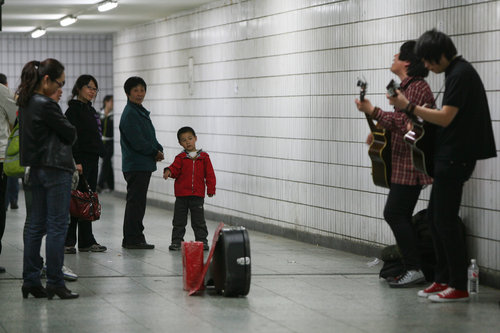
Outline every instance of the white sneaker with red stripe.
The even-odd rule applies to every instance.
[[[450,287],[447,288],[447,289],[438,294],[429,296],[428,299],[434,302],[453,302],[468,301],[469,299],[469,293],[466,291],[458,290],[454,288]]]
[[[449,285],[445,284],[441,284],[436,282],[433,282],[430,286],[423,290],[418,291],[418,296],[421,297],[429,297],[429,296],[437,294],[447,289]]]

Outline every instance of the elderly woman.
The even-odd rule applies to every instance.
[[[144,80],[139,77],[129,77],[123,87],[127,96],[127,103],[122,114],[119,127],[121,136],[120,140],[122,155],[122,169],[127,185],[126,207],[124,219],[122,247],[129,249],[153,249],[155,245],[147,243],[143,233],[144,227],[143,222],[146,206],[147,192],[152,172],[157,169],[156,162],[164,160],[163,148],[156,139],[155,129],[150,118],[150,112],[144,108],[142,104],[145,98],[147,86]]]
[[[64,66],[55,59],[47,59],[43,62],[31,61],[24,66],[21,76],[21,83],[18,89],[18,98],[20,126],[20,163],[24,166],[30,166],[29,179],[33,197],[31,221],[27,227],[24,248],[22,296],[26,299],[30,293],[35,297],[52,299],[55,294],[62,299],[77,298],[78,294],[72,292],[66,288],[63,278],[62,268],[64,256],[64,242],[68,225],[71,183],[74,166],[72,155],[72,145],[76,138],[76,130],[62,113],[58,104],[51,97],[65,82]],[[41,273],[40,250],[42,239],[46,233],[47,284],[45,289],[41,284],[40,277]]]

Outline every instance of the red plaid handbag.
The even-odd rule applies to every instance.
[[[71,190],[70,213],[71,216],[84,220],[91,221],[95,221],[100,219],[101,211],[101,204],[99,203],[98,194],[97,192],[92,191],[85,178],[82,173],[80,176],[80,183],[85,190],[81,191],[80,186],[75,190]]]

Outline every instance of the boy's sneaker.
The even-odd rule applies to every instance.
[[[64,280],[69,281],[75,281],[78,279],[78,275],[73,272],[72,270],[67,267],[63,265],[62,267],[62,271]],[[41,272],[41,276],[39,276],[43,279],[46,278],[46,272],[47,268],[45,264],[42,268]]]
[[[180,251],[181,249],[181,245],[176,243],[172,243],[169,247],[169,250],[174,251]]]
[[[425,281],[424,273],[420,270],[410,270],[405,273],[396,279],[392,281],[389,282],[389,286],[395,288],[402,288],[412,286],[421,283]]]
[[[458,290],[454,288],[450,287],[447,288],[447,289],[435,295],[432,295],[428,297],[428,299],[434,302],[453,302],[468,301],[469,299],[469,293],[466,291]]]
[[[445,284],[441,284],[436,282],[433,282],[430,286],[423,290],[420,290],[417,295],[420,297],[428,297],[432,295],[435,295],[447,289],[449,285]]]

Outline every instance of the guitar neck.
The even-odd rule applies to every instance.
[[[365,113],[364,113],[369,126],[372,133],[375,132],[380,132],[379,128],[378,130],[372,118]]]

